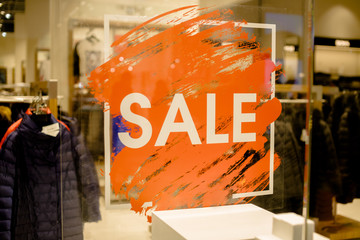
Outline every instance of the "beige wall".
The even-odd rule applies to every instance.
[[[26,0],[26,13],[16,13],[15,18],[15,33],[8,33],[6,38],[0,38],[0,66],[6,66],[8,74],[8,83],[17,83],[22,81],[22,64],[26,63],[26,82],[31,82],[35,81],[35,55],[38,48],[50,48],[49,21],[49,0]],[[15,76],[13,80],[12,76],[12,70],[15,69]]]
[[[360,1],[356,0],[315,0],[315,36],[342,39],[360,39]],[[331,74],[335,76],[360,76],[360,50],[358,49],[331,47],[317,47],[315,51],[315,58],[314,60],[315,72],[321,72]]]
[[[360,0],[315,0],[315,35],[321,37],[339,38],[352,39],[360,39]]]
[[[0,37],[0,67],[2,68],[6,68],[7,70],[7,83],[9,84],[13,82],[12,72],[15,65],[15,57],[14,53],[15,49],[15,44],[13,38],[4,38]]]
[[[351,77],[356,76],[360,76],[360,50],[356,49],[336,47],[322,46],[316,46],[315,51],[315,56],[314,62],[315,68],[315,72],[320,72],[334,75],[334,77],[339,76],[346,76]]]

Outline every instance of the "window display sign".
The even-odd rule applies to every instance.
[[[278,99],[274,97],[275,72],[280,69],[275,64],[275,25],[231,21],[232,11],[226,10],[200,9],[196,6],[190,6],[168,12],[148,20],[133,29],[113,42],[112,47],[124,50],[116,52],[107,59],[104,64],[96,68],[89,77],[89,86],[99,102],[107,103],[109,107],[106,111],[111,115],[112,125],[112,145],[110,179],[114,194],[126,196],[130,201],[133,211],[145,213],[152,208],[158,210],[214,206],[239,203],[244,202],[244,198],[272,193],[272,173],[280,165],[280,160],[274,152],[274,136],[273,123],[281,113],[281,105]],[[268,39],[271,47],[265,48],[256,33],[262,31],[262,39]]]

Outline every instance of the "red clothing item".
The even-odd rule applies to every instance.
[[[0,150],[7,137],[19,127],[23,119],[21,118],[10,126],[4,135],[0,143]],[[65,127],[70,133],[70,129],[69,128],[66,124],[59,120],[56,120]],[[32,113],[29,108],[26,112],[27,115],[32,115]],[[49,112],[48,110],[49,114],[51,114],[50,110]]]
[[[22,119],[19,119],[19,120],[12,124],[8,129],[4,135],[0,143],[0,150],[2,146],[5,141],[9,135],[13,132],[18,128],[22,121]]]

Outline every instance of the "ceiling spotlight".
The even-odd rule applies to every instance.
[[[3,5],[3,3],[0,3],[0,7],[4,6]]]
[[[283,47],[284,51],[289,52],[295,52],[295,46],[293,45],[286,45]]]
[[[6,37],[7,35],[7,33],[6,32],[2,32],[1,36],[2,34],[2,37]]]
[[[10,19],[11,18],[11,14],[10,13],[6,13],[5,16],[5,18]]]
[[[5,14],[5,11],[1,11],[0,14],[3,15]]]
[[[346,40],[335,40],[335,46],[340,47],[350,47],[350,41]]]

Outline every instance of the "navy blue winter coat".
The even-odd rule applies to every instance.
[[[55,138],[41,133],[42,127],[30,116],[26,115],[17,129],[8,136],[0,151],[0,240],[21,239],[27,240],[40,239],[49,240],[61,239],[74,240],[83,239],[83,221],[100,221],[99,202],[100,193],[94,165],[90,156],[83,145],[60,123],[60,132]],[[58,123],[52,115],[50,123]]]

